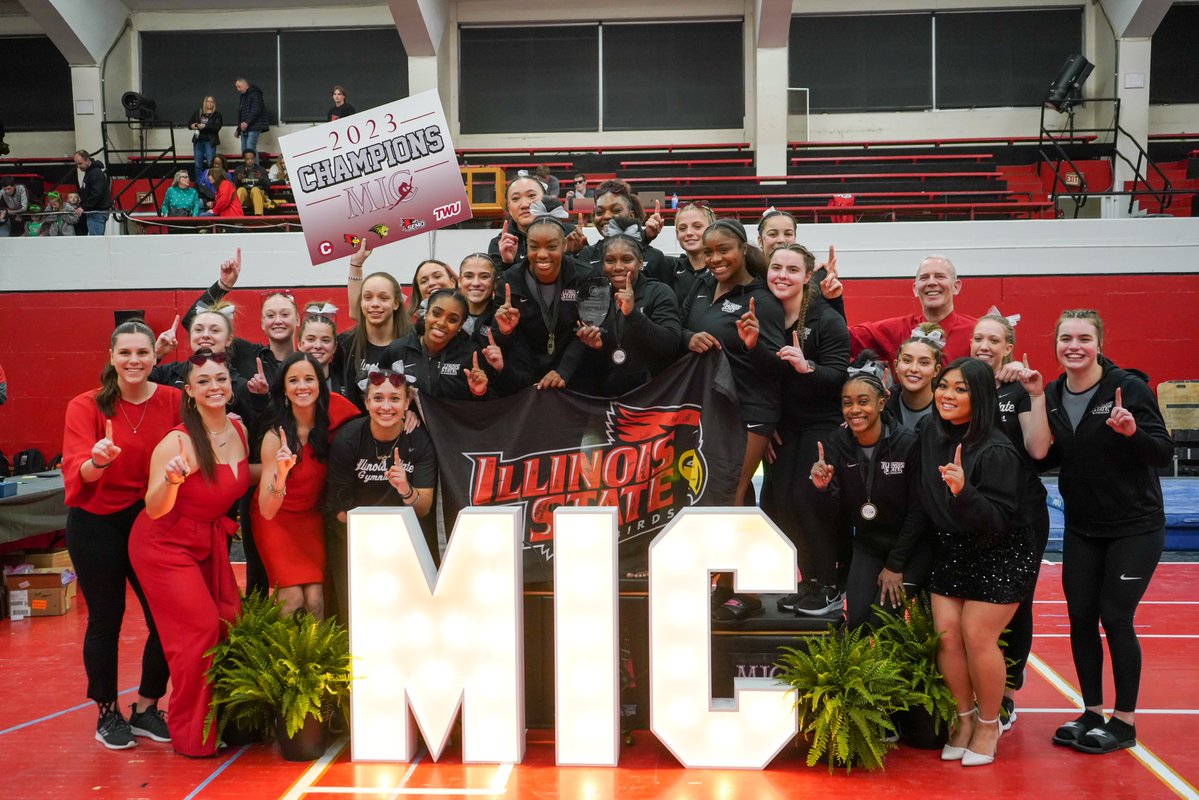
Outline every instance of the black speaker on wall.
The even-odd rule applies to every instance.
[[[1082,102],[1081,88],[1095,67],[1082,54],[1074,54],[1069,57],[1050,86],[1045,105],[1061,112],[1067,112],[1076,105]]]

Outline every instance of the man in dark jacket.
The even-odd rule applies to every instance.
[[[245,78],[239,78],[234,82],[239,95],[238,132],[241,138],[241,151],[251,150],[257,152],[257,144],[260,134],[270,129],[262,91],[258,86],[250,84]]]
[[[101,161],[92,159],[88,150],[79,150],[73,155],[76,168],[83,174],[79,180],[80,192],[80,203],[86,218],[88,236],[103,236],[112,204],[111,181],[104,171],[104,166]]]

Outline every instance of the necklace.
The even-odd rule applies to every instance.
[[[378,448],[378,441],[372,436],[373,445],[376,458],[380,464],[385,464],[388,458],[392,456],[398,444],[398,439],[403,435],[403,430],[387,447],[381,455]]]
[[[124,417],[132,430],[133,434],[137,434],[139,429],[144,422],[148,411],[148,401],[143,403],[143,411],[138,423],[134,425],[125,408],[125,402],[123,398],[119,398],[119,406]]]
[[[221,436],[227,433],[231,426],[231,421],[227,419],[226,425],[222,430],[215,432],[205,429],[209,435],[214,438]],[[216,442],[216,447],[224,447],[228,442],[227,438],[225,441]]]

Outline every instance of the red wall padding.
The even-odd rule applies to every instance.
[[[26,447],[38,447],[49,457],[61,451],[62,416],[68,399],[96,385],[105,360],[114,309],[144,309],[150,326],[158,333],[200,293],[194,290],[129,290],[116,292],[14,293],[0,295],[0,357],[9,381],[9,402],[0,408],[0,448],[10,455]],[[1164,380],[1199,379],[1199,327],[1194,318],[1199,304],[1199,276],[1123,275],[1119,276],[967,278],[956,306],[967,314],[982,315],[994,302],[1004,314],[1022,314],[1017,330],[1017,357],[1027,351],[1034,366],[1053,377],[1058,371],[1053,357],[1052,330],[1059,313],[1066,308],[1097,308],[1107,323],[1106,352],[1118,363],[1139,368],[1151,374],[1154,386]],[[918,310],[909,279],[868,279],[849,281],[847,305],[851,322],[885,317]],[[236,319],[237,334],[253,340],[264,340],[258,325],[261,296],[257,290],[236,290],[229,298],[240,307]],[[347,325],[344,286],[297,290],[298,303],[328,300],[342,308],[338,321]]]

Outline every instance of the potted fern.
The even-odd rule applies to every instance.
[[[907,707],[908,683],[889,643],[861,629],[841,633],[831,626],[825,636],[804,636],[805,648],[783,647],[775,678],[789,686],[794,693],[800,733],[810,740],[807,763],[811,767],[823,759],[831,771],[842,766],[849,772],[855,765],[873,769],[882,767],[886,753],[894,747],[895,728],[891,715]]]
[[[284,759],[304,761],[319,757],[325,750],[329,720],[336,711],[346,711],[351,683],[351,663],[347,630],[333,619],[322,621],[302,612],[287,618],[280,617],[274,598],[250,597],[229,629],[229,638],[209,651],[214,660],[208,677],[214,691],[205,731],[216,722],[219,736],[227,724],[235,724],[265,738],[273,728]]]
[[[875,611],[879,621],[875,628],[875,636],[886,641],[900,667],[907,686],[908,708],[898,713],[900,736],[904,744],[921,749],[938,749],[943,745],[956,716],[956,703],[943,678],[936,661],[941,635],[935,625],[927,597],[921,594],[908,600],[901,615],[894,615],[876,606]]]

